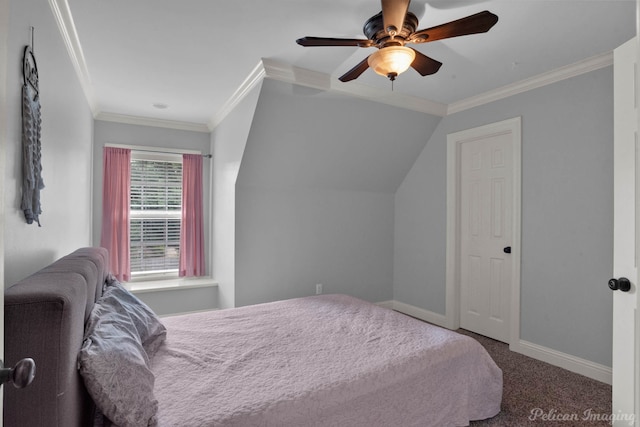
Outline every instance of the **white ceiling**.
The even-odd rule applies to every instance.
[[[86,68],[85,72],[93,99],[94,112],[202,124],[210,123],[263,58],[281,63],[338,77],[373,52],[375,48],[331,47],[300,47],[294,40],[303,36],[363,38],[362,27],[366,20],[381,10],[379,0],[229,0],[67,0]],[[607,52],[633,37],[635,33],[635,0],[414,0],[409,7],[420,19],[419,29],[431,27],[485,10],[498,14],[500,20],[488,33],[461,37],[411,46],[444,64],[436,75],[422,77],[411,69],[399,76],[394,85],[395,92],[449,104]],[[356,82],[389,92],[392,83],[368,69]],[[167,104],[166,110],[153,107],[156,103]]]

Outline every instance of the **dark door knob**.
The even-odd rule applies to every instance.
[[[611,290],[620,290],[624,292],[628,292],[631,287],[631,283],[628,278],[622,277],[618,279],[613,278],[609,280],[608,285]]]
[[[507,254],[510,254],[511,252],[511,246],[506,246],[508,247],[503,248],[503,252]]]
[[[14,387],[19,388],[24,388],[31,384],[35,376],[36,367],[33,359],[29,358],[25,358],[17,362],[13,368],[4,368],[1,359],[0,362],[0,385],[9,382],[13,383]]]

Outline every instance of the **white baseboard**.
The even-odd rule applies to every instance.
[[[391,300],[387,300],[389,301],[384,301],[376,303],[376,305],[377,305],[384,308],[393,309],[393,301]]]
[[[427,322],[440,326],[445,327],[447,326],[446,316],[444,315],[427,310],[407,304],[394,300],[390,301],[392,309]]]
[[[518,342],[510,345],[510,350],[548,363],[593,379],[611,385],[612,381],[612,368],[562,352],[522,340]]]
[[[163,314],[159,314],[158,317],[162,318],[175,316],[191,314],[208,312],[213,311],[217,311],[221,309],[217,308],[209,308],[207,309],[196,310],[181,312],[169,313]]]
[[[522,340],[520,340],[509,345],[510,350],[573,372],[596,380],[610,385],[612,381],[612,372],[611,368],[588,360]],[[404,303],[394,300],[378,303],[378,305],[392,309],[427,322],[447,328],[447,321],[446,316]]]

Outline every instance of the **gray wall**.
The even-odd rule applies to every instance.
[[[106,143],[119,144],[190,150],[198,150],[205,154],[210,152],[210,138],[209,133],[170,129],[95,120],[93,167],[93,228],[92,233],[94,245],[100,246],[102,205],[103,169],[103,149]],[[203,201],[205,220],[204,226],[206,259],[207,264],[206,273],[211,275],[210,222],[205,219],[210,217],[211,169],[211,160],[204,158],[203,163]]]
[[[240,103],[214,130],[211,135],[212,151],[214,155],[213,200],[213,260],[214,276],[218,283],[218,298],[220,308],[229,308],[235,306],[235,281],[236,197],[236,181],[252,122],[260,90],[261,85],[257,85]]]
[[[9,3],[7,61],[0,63],[0,67],[6,67],[6,158],[3,166],[4,182],[4,206],[5,286],[10,285],[79,247],[91,245],[91,181],[93,118],[75,73],[48,3],[38,0],[14,0]],[[26,224],[20,207],[21,189],[21,97],[23,48],[30,42],[30,26],[35,27],[35,53],[39,72],[42,110],[42,162],[45,187],[41,195],[42,206],[41,227]]]
[[[141,300],[151,308],[158,316],[166,316],[215,309],[219,308],[218,295],[218,288],[215,286],[206,286],[202,287],[190,287],[179,289],[168,289],[140,291],[133,290],[132,292]]]
[[[392,296],[393,263],[394,193],[441,118],[428,115],[266,79],[263,84],[241,166],[236,188],[236,306],[313,294],[317,283],[323,283],[325,293],[346,293],[371,301],[389,300]]]
[[[613,67],[603,69],[446,117],[439,125],[396,194],[395,217],[394,299],[441,314],[445,313],[446,134],[518,116],[522,117],[522,257],[521,284],[521,339],[605,365],[611,366],[612,298],[606,283],[612,273],[613,230]]]

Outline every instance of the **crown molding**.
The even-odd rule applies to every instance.
[[[165,128],[197,132],[207,133],[211,132],[207,125],[199,123],[188,122],[168,120],[121,114],[100,112],[94,117],[96,120],[121,123],[127,124]]]
[[[69,6],[67,0],[49,0],[49,4],[71,61],[79,80],[80,84],[93,115],[95,117],[98,112],[98,108],[85,59]]]
[[[224,119],[251,91],[255,86],[262,82],[262,80],[265,76],[265,69],[263,65],[263,60],[261,60],[242,83],[239,87],[225,103],[219,111],[212,117],[208,123],[208,127],[209,131],[213,131]]]
[[[397,107],[425,113],[442,117],[446,115],[447,105],[397,92],[391,92],[355,82],[344,83],[331,75],[293,66],[269,59],[264,58],[262,62],[265,70],[265,77],[281,81],[317,89],[356,97]]]
[[[610,51],[545,73],[511,84],[474,96],[449,104],[447,110],[447,115],[452,114],[509,97],[521,93],[538,88],[570,78],[613,65],[613,52]]]
[[[400,93],[384,91],[373,87],[353,82],[346,84],[331,75],[302,68],[276,61],[271,59],[263,58],[223,107],[212,119],[208,124],[209,130],[213,130],[242,100],[249,92],[257,84],[264,78],[268,78],[321,90],[357,97],[398,107],[442,117],[489,103],[599,69],[613,65],[613,52],[606,52],[566,66],[493,90],[449,104],[444,104]]]

